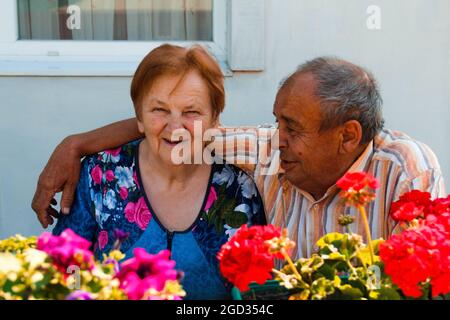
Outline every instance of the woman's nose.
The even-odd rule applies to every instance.
[[[167,127],[170,131],[174,131],[175,130],[184,128],[183,122],[181,118],[181,116],[175,115],[171,115],[168,120]]]

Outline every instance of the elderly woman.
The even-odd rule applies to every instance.
[[[215,163],[211,165],[204,162],[192,164],[188,161],[174,161],[176,148],[191,146],[182,150],[193,150],[184,160],[195,158],[194,123],[204,131],[218,126],[218,118],[224,107],[224,93],[223,76],[216,61],[201,47],[185,48],[169,45],[164,45],[149,53],[139,65],[131,84],[131,94],[140,131],[146,135],[144,139],[87,157],[83,160],[80,179],[76,192],[76,198],[69,215],[62,215],[53,231],[56,235],[69,228],[96,244],[93,249],[98,257],[113,249],[117,228],[129,234],[120,249],[130,258],[134,248],[141,247],[153,254],[165,249],[170,250],[172,259],[176,261],[176,268],[183,271],[185,275],[182,283],[189,299],[223,299],[229,297],[230,285],[221,276],[216,256],[220,248],[242,224],[265,224],[263,204],[253,181],[247,174],[232,165]],[[174,137],[177,132],[184,132],[182,140]],[[195,151],[201,153],[206,146],[202,141],[203,149]]]

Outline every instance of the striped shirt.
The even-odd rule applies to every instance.
[[[346,207],[339,196],[339,188],[335,185],[331,186],[322,198],[317,200],[285,179],[282,169],[279,169],[279,150],[271,149],[268,137],[276,132],[275,127],[257,128],[250,130],[227,130],[216,142],[222,143],[223,149],[215,153],[227,161],[237,165],[253,175],[256,183],[263,199],[268,223],[288,229],[289,236],[297,245],[292,258],[307,257],[316,251],[315,244],[320,237],[331,232],[345,232],[338,222],[338,217],[344,213],[352,215],[357,219],[349,226],[352,232],[365,235],[363,221],[354,207]],[[432,198],[445,196],[444,181],[437,158],[429,147],[400,132],[385,129],[379,133],[350,168],[348,172],[364,171],[371,174],[379,180],[380,186],[376,191],[376,200],[367,205],[366,209],[373,239],[386,238],[394,231],[396,225],[389,215],[391,203],[399,198],[404,193],[414,189],[431,192]]]

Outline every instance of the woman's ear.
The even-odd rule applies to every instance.
[[[137,123],[139,132],[142,134],[144,134],[145,133],[144,128],[144,126],[142,122],[138,119],[137,118]]]
[[[212,124],[212,128],[213,127],[215,128],[220,126],[221,125],[220,122],[219,116],[217,116],[217,118],[213,120]]]
[[[362,138],[362,127],[360,123],[356,120],[350,120],[345,123],[342,127],[341,132],[341,139],[340,150],[339,150],[341,154],[350,153],[354,152],[360,145]]]

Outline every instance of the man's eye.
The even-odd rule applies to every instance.
[[[190,111],[185,112],[185,114],[190,115],[197,115],[201,114],[197,111],[192,110]]]
[[[155,112],[166,112],[166,110],[162,108],[157,108],[159,107],[155,108],[152,110]]]

